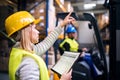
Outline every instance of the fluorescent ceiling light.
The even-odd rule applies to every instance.
[[[84,9],[91,9],[95,7],[97,5],[95,4],[91,4],[93,3],[89,4],[84,4]]]

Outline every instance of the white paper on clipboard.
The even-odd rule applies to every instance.
[[[65,72],[68,72],[71,68],[77,59],[79,58],[80,54],[79,52],[71,52],[65,51],[64,53],[59,60],[51,69],[51,70],[60,75],[61,75]]]

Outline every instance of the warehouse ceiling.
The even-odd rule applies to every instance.
[[[106,9],[103,5],[104,5],[105,0],[64,0],[66,1],[70,1],[73,7],[75,12],[78,14],[80,14],[84,12],[92,12],[97,14],[98,13],[103,13],[107,10]],[[7,5],[9,5],[13,7],[17,7],[17,4],[19,0],[0,0],[0,6]],[[26,1],[29,3],[37,1],[43,1],[41,0],[28,0],[30,1]]]
[[[92,12],[96,14],[98,13],[102,13],[106,12],[106,8],[103,6],[105,2],[105,0],[69,0],[67,1],[71,1],[72,5],[74,9],[77,13],[78,14],[80,14],[84,12]]]

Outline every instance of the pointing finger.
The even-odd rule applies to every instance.
[[[72,12],[71,10],[67,16],[69,17],[72,13]]]

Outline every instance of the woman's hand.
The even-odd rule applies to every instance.
[[[62,23],[61,22],[61,27],[63,27],[68,24],[71,23],[71,24],[76,20],[74,18],[70,16],[72,12],[72,10],[64,19]]]
[[[67,73],[63,73],[60,79],[61,80],[71,80],[72,76],[71,77],[72,73],[72,69]]]

